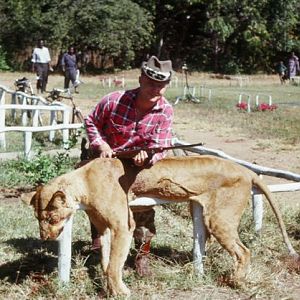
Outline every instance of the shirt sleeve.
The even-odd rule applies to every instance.
[[[31,61],[32,63],[36,63],[36,51],[35,48],[32,54],[32,58]]]
[[[61,65],[62,67],[65,66],[65,55],[64,53],[61,59]]]
[[[85,125],[86,131],[90,144],[91,148],[96,148],[106,142],[106,138],[103,132],[103,127],[107,119],[109,118],[110,114],[109,99],[109,95],[104,97],[103,97],[92,112],[85,118]]]
[[[172,140],[172,134],[173,114],[173,109],[171,105],[170,105],[168,106],[167,106],[163,114],[162,115],[162,121],[157,129],[158,130],[158,134],[155,143],[150,144],[148,148],[161,147],[167,147],[171,146]],[[162,151],[164,152],[157,153],[153,155],[150,161],[150,164],[154,165],[153,164],[167,156],[167,151]]]
[[[46,61],[49,63],[51,60],[49,50],[50,49],[46,48]]]

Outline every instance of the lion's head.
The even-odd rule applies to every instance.
[[[39,222],[40,233],[41,239],[45,240],[50,239],[56,239],[62,231],[64,226],[65,220],[73,214],[76,211],[68,205],[67,197],[65,192],[61,190],[54,191],[44,186],[45,187],[40,187],[34,192],[22,194],[21,198],[24,202],[33,206],[35,215]]]

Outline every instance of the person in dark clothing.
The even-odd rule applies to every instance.
[[[284,84],[287,78],[287,68],[284,64],[283,61],[281,61],[277,64],[276,68],[276,72],[278,73],[281,84]]]
[[[77,89],[78,83],[79,85],[78,80],[76,80],[78,70],[77,65],[77,60],[74,47],[70,46],[68,49],[68,52],[64,53],[61,62],[62,69],[64,73],[64,87],[65,89],[69,88],[70,80],[73,85],[76,93],[77,91],[76,87]]]

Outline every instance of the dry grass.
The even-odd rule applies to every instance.
[[[257,238],[253,230],[251,211],[247,210],[240,227],[241,240],[252,250],[252,268],[246,283],[238,288],[228,287],[227,279],[233,268],[232,260],[217,243],[210,244],[207,250],[207,257],[205,263],[205,276],[201,278],[194,278],[191,253],[192,245],[192,225],[187,208],[183,203],[165,208],[158,206],[156,216],[157,234],[154,240],[151,261],[153,274],[148,278],[141,278],[133,271],[130,256],[123,275],[132,292],[132,299],[244,299],[298,299],[300,294],[299,270],[293,270],[285,258],[286,251],[272,213],[267,209],[265,215],[262,238]],[[105,286],[105,281],[98,263],[99,256],[89,251],[89,223],[84,213],[77,213],[74,220],[72,270],[70,286],[61,286],[57,279],[57,244],[53,242],[43,242],[39,240],[38,225],[31,208],[25,206],[17,199],[7,199],[0,202],[0,216],[1,220],[0,237],[0,299],[97,299],[97,295]],[[175,131],[182,132],[187,130],[214,132],[221,136],[232,136],[248,139],[255,138],[257,148],[262,152],[271,147],[277,152],[299,148],[299,108],[296,102],[299,98],[299,87],[291,86],[281,87],[276,76],[251,76],[249,86],[240,87],[233,81],[222,79],[212,79],[209,74],[192,74],[190,78],[191,84],[205,84],[213,90],[212,102],[204,101],[200,104],[180,104],[175,107]],[[280,103],[278,109],[271,113],[240,113],[234,108],[240,92],[250,93],[253,97],[257,93],[272,94],[273,102]],[[84,113],[89,112],[102,95],[113,89],[102,88],[99,77],[83,77],[84,84],[80,88],[80,94],[75,95],[75,100]],[[300,251],[299,225],[300,221],[299,207],[282,204],[282,208],[289,235],[295,248]],[[13,88],[14,79],[26,76],[33,80],[33,74],[0,73],[0,83]],[[138,71],[122,72],[130,87],[136,86]],[[49,79],[49,89],[62,86],[64,77],[52,74]],[[167,95],[171,102],[175,102],[176,97],[182,93],[182,88],[171,87]],[[19,137],[14,136],[10,139],[14,144]],[[281,202],[286,197],[276,196]],[[300,167],[292,165],[295,171]],[[178,74],[179,80],[182,75]]]
[[[282,244],[280,234],[273,216],[268,209],[262,238],[255,237],[252,227],[250,211],[249,209],[243,219],[240,231],[242,241],[252,250],[252,269],[245,284],[238,288],[232,288],[227,285],[226,277],[232,272],[233,263],[228,254],[216,243],[210,244],[207,250],[207,257],[205,263],[205,278],[194,278],[191,253],[192,241],[192,227],[191,220],[185,216],[187,209],[185,204],[180,204],[171,209],[158,207],[156,211],[156,221],[158,233],[153,242],[151,261],[152,276],[145,278],[140,278],[131,267],[131,256],[128,261],[124,273],[124,277],[132,292],[132,299],[223,299],[297,299],[297,293],[300,292],[299,273],[292,270],[285,260],[286,249]],[[97,294],[106,286],[98,261],[98,255],[89,251],[89,223],[84,213],[80,212],[75,215],[73,238],[73,252],[71,282],[69,286],[61,286],[57,280],[57,246],[55,242],[43,242],[39,240],[38,225],[33,215],[32,209],[23,205],[20,201],[13,202],[9,201],[1,204],[0,209],[0,215],[2,222],[0,233],[0,255],[1,259],[0,276],[0,299],[78,299],[97,299]],[[298,251],[300,250],[299,233],[298,223],[300,215],[285,212],[285,218],[292,241]]]
[[[185,103],[178,104],[175,108],[175,130],[178,124],[183,125],[182,121],[186,122],[186,126],[190,126],[191,123],[202,130],[212,131],[225,135],[230,131],[235,131],[237,134],[246,136],[248,138],[254,138],[279,140],[286,145],[294,145],[299,144],[300,140],[299,135],[300,126],[299,113],[300,109],[299,102],[299,87],[288,84],[284,86],[280,85],[277,76],[269,76],[263,75],[249,76],[249,83],[241,87],[233,80],[211,78],[211,74],[198,73],[189,75],[189,82],[191,86],[195,86],[199,95],[199,86],[204,85],[212,90],[212,99],[210,102],[205,99],[199,104]],[[82,76],[84,84],[79,87],[80,93],[74,95],[75,102],[85,115],[89,113],[104,94],[119,88],[117,87],[103,87],[100,79],[104,76]],[[271,112],[258,112],[249,114],[242,112],[238,112],[235,106],[237,104],[240,93],[250,94],[254,105],[256,94],[271,95],[273,103],[278,104],[278,110]],[[12,89],[14,88],[13,83],[15,79],[25,76],[35,83],[34,74],[30,73],[0,73],[0,83]],[[104,77],[119,78],[123,76],[126,80],[126,88],[132,88],[137,86],[138,82],[137,80],[139,72],[135,69],[117,74],[108,74]],[[182,74],[176,74],[178,81],[178,87],[175,86],[175,80],[167,92],[167,97],[171,103],[175,102],[176,97],[182,95],[183,91],[182,85],[184,81]],[[22,140],[22,135],[15,133],[8,133],[8,146],[7,151],[17,151],[23,147],[21,141],[21,145],[16,145],[15,140]],[[59,75],[50,75],[49,79],[48,90],[55,88],[62,88],[63,82],[63,76]],[[262,96],[260,103],[269,101],[266,96]],[[34,142],[37,147],[41,144],[36,138]],[[63,101],[68,104],[68,100]]]

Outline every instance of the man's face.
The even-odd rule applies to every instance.
[[[169,83],[169,81],[160,82],[158,81],[153,80],[146,76],[147,75],[142,74],[139,79],[141,93],[145,96],[151,100],[151,102],[155,102],[162,96],[163,96],[166,90]]]
[[[39,48],[43,48],[44,44],[44,41],[43,40],[39,40],[38,42],[38,46]]]

